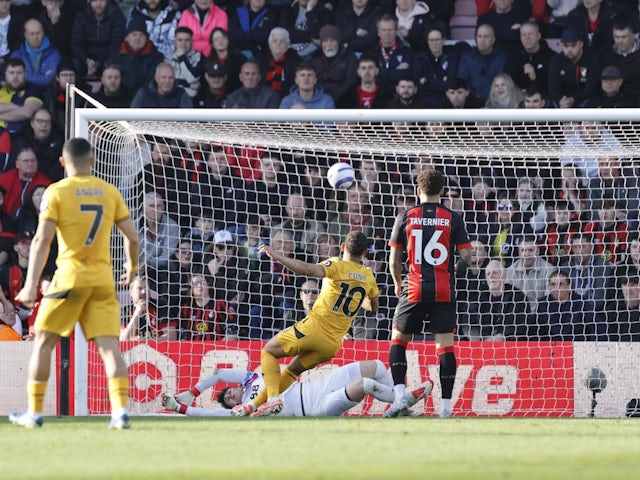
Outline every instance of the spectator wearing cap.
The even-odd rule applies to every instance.
[[[176,79],[176,84],[184,89],[191,99],[195,97],[201,82],[203,58],[202,54],[194,50],[192,46],[192,31],[187,27],[178,27],[175,31],[175,35],[173,41],[175,48],[173,52],[165,56],[165,62],[173,67]]]
[[[618,68],[614,66],[609,66],[602,69],[601,80],[601,88],[600,92],[588,99],[583,106],[586,108],[634,108],[636,105],[636,100],[626,95],[622,89],[623,83],[623,79],[622,74]]]
[[[443,107],[443,108],[464,109],[472,109],[485,107],[483,101],[478,97],[470,92],[467,82],[463,79],[459,78],[453,78],[448,81],[445,93],[447,99]]]
[[[272,30],[278,25],[278,11],[272,6],[267,4],[267,0],[248,0],[245,4],[231,9],[228,29],[232,43],[247,57],[256,57],[262,54],[268,50]]]
[[[289,31],[291,36],[292,47],[304,61],[310,61],[312,56],[319,50],[319,46],[316,40],[321,33],[321,26],[326,25],[331,23],[333,19],[331,12],[325,7],[324,3],[316,0],[300,0],[282,8],[280,15],[279,25]]]
[[[147,85],[138,90],[131,103],[131,108],[192,108],[193,104],[192,100],[184,89],[176,84],[175,72],[172,66],[166,63],[161,63],[156,67],[154,80]]]
[[[56,74],[48,86],[45,97],[45,105],[51,115],[52,119],[59,130],[64,131],[65,127],[66,89],[67,84],[73,84],[80,89],[86,92],[91,92],[91,87],[83,81],[79,80],[77,73],[77,68],[71,60],[63,58],[58,65],[56,70]],[[76,99],[76,107],[83,108],[85,103],[81,97]]]
[[[240,69],[242,65],[248,58],[243,54],[232,44],[228,31],[218,27],[213,30],[210,37],[211,51],[204,61],[205,67],[209,63],[220,63],[224,65],[227,75],[227,86],[229,93],[239,88],[241,84],[239,77]]]
[[[318,74],[318,83],[324,90],[329,95],[336,101],[358,82],[357,71],[357,57],[351,52],[341,48],[340,37],[340,32],[336,26],[332,25],[325,25],[320,29],[319,36],[321,49],[313,57],[310,62],[315,68]]]
[[[585,47],[580,32],[572,27],[567,27],[563,32],[561,39],[562,52],[554,57],[549,67],[549,94],[552,100],[558,104],[560,108],[572,108],[581,106],[585,101],[597,93],[599,80],[601,72],[598,57],[593,51]]]
[[[194,106],[197,108],[224,108],[226,104],[227,89],[226,86],[227,75],[224,65],[218,62],[206,63],[204,79],[194,99]]]
[[[13,58],[19,58],[25,63],[27,81],[40,88],[43,93],[56,74],[56,70],[61,58],[60,52],[51,43],[50,39],[45,35],[42,23],[38,20],[33,18],[26,21],[24,25],[24,36],[25,40],[18,49],[10,55]]]
[[[16,167],[0,175],[0,187],[4,188],[5,192],[4,203],[4,211],[11,216],[16,216],[23,203],[37,185],[43,185],[48,186],[52,182],[38,170],[38,160],[34,151],[31,147],[26,147],[17,153],[15,163]]]
[[[155,74],[156,67],[163,61],[163,56],[148,38],[146,23],[141,17],[136,17],[131,20],[126,29],[125,41],[121,43],[118,51],[111,56],[109,63],[114,63],[119,65],[121,69],[122,81],[122,85],[132,92],[136,92],[141,88],[153,81]]]
[[[442,108],[446,101],[447,82],[457,77],[459,57],[453,48],[444,45],[445,38],[442,30],[436,27],[432,27],[424,32],[427,48],[416,54],[413,69],[418,82],[419,95],[435,108]]]
[[[410,72],[408,72],[398,80],[395,90],[396,96],[386,104],[386,108],[395,109],[418,109],[431,108],[431,105],[425,100],[417,95],[418,91],[416,79]]]
[[[369,52],[376,57],[379,71],[377,78],[377,82],[383,91],[389,92],[393,92],[399,79],[403,77],[406,73],[412,71],[415,57],[413,50],[401,41],[397,36],[397,21],[394,17],[385,14],[379,19],[377,23],[378,45]]]
[[[295,86],[291,88],[291,93],[283,98],[280,104],[280,109],[300,108],[315,109],[332,109],[336,107],[333,98],[325,94],[323,88],[317,85],[317,74],[315,68],[310,63],[304,62],[296,66],[295,77]]]
[[[640,43],[638,36],[630,22],[619,20],[613,25],[613,37],[614,45],[603,53],[602,61],[602,65],[617,67],[621,72],[624,80],[622,88],[627,95],[633,98],[637,98],[640,91]]]
[[[109,57],[119,49],[125,34],[125,18],[122,12],[115,3],[104,0],[89,0],[88,4],[84,10],[77,12],[73,24],[71,38],[71,49],[72,57],[78,64],[80,76],[95,77],[100,75]]]
[[[218,27],[229,30],[229,23],[227,13],[221,8],[216,5],[213,0],[197,0],[187,9],[183,11],[178,24],[179,27],[187,27],[191,29],[193,33],[193,48],[204,55],[205,57],[209,55],[211,49],[210,38],[211,32]]]
[[[131,11],[131,18],[140,17],[145,21],[150,40],[165,57],[170,57],[174,51],[174,38],[181,12],[175,9],[172,2],[168,0],[140,0]]]
[[[239,77],[242,86],[229,94],[226,100],[225,108],[278,108],[280,103],[280,96],[270,88],[261,83],[260,66],[253,60],[248,60],[241,66]]]
[[[477,27],[475,37],[476,43],[476,47],[463,53],[461,56],[458,71],[458,77],[463,79],[467,82],[470,92],[475,95],[486,101],[489,95],[492,81],[496,75],[503,72],[506,64],[506,54],[495,47],[495,34],[492,26],[487,24],[482,24]]]

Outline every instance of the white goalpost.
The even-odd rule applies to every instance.
[[[388,341],[396,299],[388,270],[388,241],[396,214],[415,203],[415,174],[428,165],[443,171],[448,181],[443,203],[463,215],[472,239],[475,264],[456,279],[458,316],[456,351],[458,369],[453,398],[455,416],[624,416],[627,402],[640,396],[640,240],[637,235],[640,203],[640,112],[634,109],[540,110],[175,110],[82,108],[74,111],[74,135],[88,138],[95,147],[96,173],[121,189],[139,228],[143,251],[141,269],[144,311],[138,318],[129,291],[120,291],[123,327],[128,332],[122,348],[129,370],[133,414],[161,413],[160,393],[183,391],[217,366],[258,369],[261,345],[276,332],[304,317],[305,295],[313,295],[319,284],[286,271],[256,253],[259,243],[272,243],[307,261],[316,262],[340,252],[336,248],[350,229],[363,230],[372,241],[366,264],[375,272],[381,292],[381,310],[375,315],[358,314],[335,360],[307,374],[312,376],[350,361],[368,359],[388,360]],[[73,346],[73,414],[79,415],[108,413],[106,383],[98,356],[76,330]],[[426,331],[409,345],[407,382],[411,388],[430,378],[437,384],[432,395],[416,406],[423,415],[439,412],[438,361],[432,339]],[[350,163],[356,171],[357,181],[349,190],[334,191],[324,178],[328,167],[338,161]],[[379,415],[387,406],[365,401],[352,415]],[[113,258],[116,269],[123,268],[122,248],[114,235]],[[593,388],[593,368],[607,377],[607,388]],[[198,397],[199,406],[216,407],[215,392]],[[525,259],[527,242],[532,239],[537,264]],[[502,281],[486,281],[490,271]]]

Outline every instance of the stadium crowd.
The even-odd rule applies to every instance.
[[[0,1],[0,61],[3,81],[0,90],[0,278],[3,312],[16,311],[13,332],[28,339],[35,312],[13,303],[24,276],[44,188],[64,175],[58,161],[63,141],[66,84],[74,83],[107,107],[173,108],[560,108],[637,106],[640,78],[639,4],[635,1],[615,0],[552,1],[478,0],[476,38],[458,42],[448,40],[454,0],[374,0],[220,1],[141,0],[137,2],[59,0],[25,1]],[[276,155],[259,147],[237,147],[148,137],[149,159],[137,180],[143,275],[133,286],[122,338],[206,340],[229,338],[266,338],[303,316],[318,288],[257,254],[262,243],[311,262],[338,255],[340,242],[348,230],[359,229],[372,239],[368,263],[382,288],[380,313],[356,318],[351,337],[388,339],[390,318],[395,302],[385,257],[393,216],[417,201],[412,181],[419,160],[393,161],[377,157],[348,159],[357,169],[358,183],[337,197],[322,178],[331,159],[296,153]],[[485,165],[453,166],[434,160],[449,180],[446,204],[463,214],[473,241],[474,265],[458,278],[459,338],[477,340],[640,340],[640,241],[638,234],[640,184],[635,166],[616,157],[564,158],[556,165],[504,169]],[[614,134],[596,122],[584,122],[565,142],[574,145],[612,146],[617,142]],[[44,270],[43,291],[55,267],[51,264]],[[558,53],[547,46],[550,38],[560,39]]]

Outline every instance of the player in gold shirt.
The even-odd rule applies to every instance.
[[[12,423],[27,427],[41,427],[43,422],[42,407],[49,374],[51,353],[61,336],[70,336],[79,321],[86,339],[95,343],[104,363],[109,385],[112,416],[109,428],[129,428],[130,420],[126,407],[128,400],[128,383],[126,366],[118,348],[120,306],[116,297],[110,249],[110,238],[113,225],[117,227],[124,240],[127,269],[120,279],[121,285],[128,285],[136,275],[139,251],[139,243],[135,226],[120,192],[112,185],[92,175],[91,169],[95,162],[89,142],[82,138],[74,138],[65,143],[60,161],[68,177],[49,186],[43,196],[38,227],[32,242],[26,281],[15,299],[28,306],[33,306],[37,298],[38,283],[48,255],[53,236],[57,234],[58,245],[57,268],[50,286],[42,300],[35,323],[36,332],[28,376],[28,410],[21,414],[12,414],[8,417]]]
[[[379,291],[372,271],[362,264],[362,258],[368,250],[369,240],[362,232],[350,232],[341,246],[344,258],[333,257],[316,265],[288,257],[266,245],[262,245],[258,250],[296,273],[316,277],[323,279],[320,295],[306,318],[281,332],[269,340],[261,352],[261,368],[266,388],[253,402],[235,406],[231,413],[236,416],[262,416],[278,414],[284,405],[278,395],[287,389],[301,373],[333,358],[340,348],[343,339],[360,307],[373,312],[378,311],[379,301]],[[278,358],[295,357],[281,374]]]

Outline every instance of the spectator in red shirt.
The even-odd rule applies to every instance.
[[[598,208],[598,220],[592,222],[586,225],[584,231],[593,235],[595,246],[595,254],[601,255],[604,260],[613,263],[620,263],[624,258],[624,253],[626,250],[626,244],[628,232],[628,228],[625,222],[617,219],[616,201],[613,199],[603,199]]]
[[[18,152],[16,159],[16,168],[0,175],[0,187],[4,188],[6,192],[4,202],[4,211],[11,216],[16,216],[20,208],[36,186],[41,185],[47,186],[52,183],[45,175],[38,171],[38,160],[34,151],[31,147],[26,147]]]

